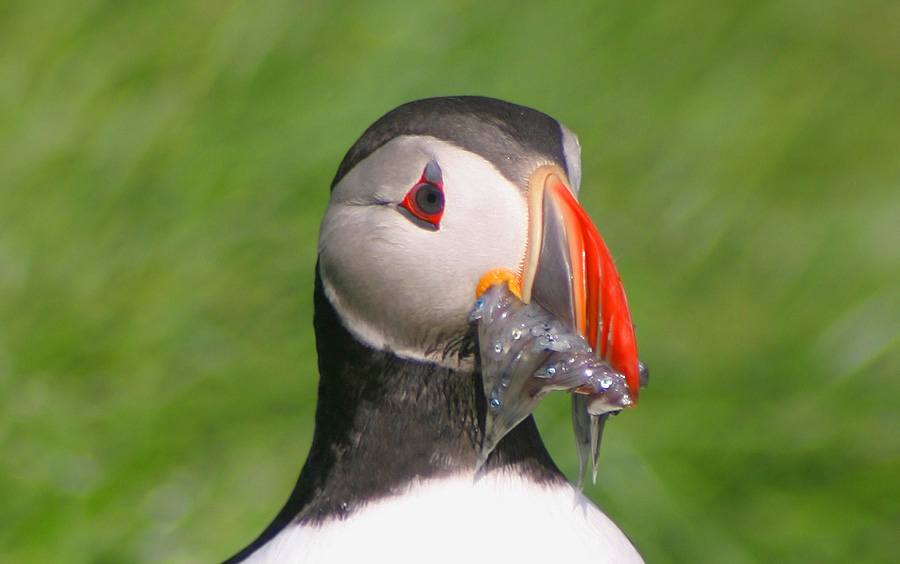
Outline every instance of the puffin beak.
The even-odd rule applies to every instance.
[[[576,200],[565,173],[557,166],[545,165],[537,169],[530,178],[527,190],[529,213],[529,238],[521,278],[521,299],[528,304],[532,299],[584,336],[598,356],[625,377],[633,403],[637,401],[641,379],[634,329],[622,283],[608,249],[588,215]]]

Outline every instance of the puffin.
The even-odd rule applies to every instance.
[[[634,382],[639,369],[632,325],[617,272],[597,274],[596,269],[613,262],[594,225],[577,201],[582,175],[579,139],[569,128],[538,110],[488,97],[458,96],[413,100],[390,111],[365,130],[339,163],[320,230],[313,300],[319,379],[314,435],[308,456],[289,499],[267,529],[224,564],[350,563],[367,561],[410,562],[547,562],[551,560],[630,563],[643,561],[628,537],[560,471],[547,452],[532,415],[525,418],[496,444],[485,461],[479,461],[487,408],[480,367],[478,334],[468,317],[480,292],[492,284],[506,283],[525,301],[535,300],[552,313],[584,327],[584,319],[616,326],[603,334],[603,344],[614,367]]]

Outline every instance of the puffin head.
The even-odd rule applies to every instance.
[[[470,369],[474,359],[459,346],[470,332],[468,317],[480,291],[492,283],[505,282],[526,302],[534,300],[582,333],[600,355],[627,378],[633,398],[637,399],[640,377],[633,327],[621,282],[610,255],[597,230],[577,201],[581,180],[580,148],[575,134],[554,119],[530,108],[484,97],[447,97],[421,100],[402,105],[377,120],[350,149],[337,170],[319,238],[319,273],[324,292],[345,328],[364,345],[410,360],[429,362],[456,369]]]

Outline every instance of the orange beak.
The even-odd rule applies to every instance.
[[[521,277],[521,299],[528,304],[533,299],[560,319],[578,330],[588,341],[598,356],[618,372],[625,376],[633,403],[637,401],[641,380],[635,334],[624,289],[610,252],[587,214],[577,201],[568,185],[565,173],[556,166],[546,165],[535,170],[529,181],[527,195],[529,210],[529,239]]]

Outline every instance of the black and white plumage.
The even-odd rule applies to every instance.
[[[580,150],[575,135],[555,120],[534,110],[487,97],[432,98],[403,105],[382,117],[365,132],[340,163],[320,233],[315,292],[315,324],[320,376],[315,434],[309,456],[287,504],[260,537],[228,561],[253,563],[348,562],[388,558],[391,562],[508,560],[523,562],[572,557],[594,562],[641,562],[629,539],[563,476],[548,455],[531,416],[505,435],[476,474],[486,411],[474,326],[468,322],[478,284],[488,271],[511,271],[538,300],[546,294],[550,309],[571,306],[572,291],[547,292],[548,279],[534,257],[535,208],[528,196],[540,171],[543,184],[555,181],[576,195],[581,181]]]

